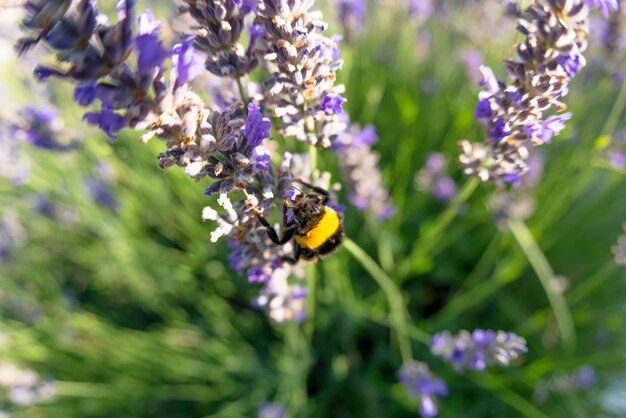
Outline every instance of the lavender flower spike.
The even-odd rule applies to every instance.
[[[512,333],[498,331],[477,329],[471,332],[464,330],[453,336],[448,330],[435,334],[431,341],[431,352],[443,358],[452,365],[455,370],[461,371],[465,368],[481,371],[494,364],[505,367],[522,354],[527,352],[526,340]]]
[[[278,130],[281,135],[294,137],[299,140],[315,146],[326,148],[331,146],[342,131],[338,113],[341,109],[343,86],[335,86],[336,72],[343,64],[339,57],[339,50],[336,41],[323,36],[320,32],[327,27],[320,12],[308,10],[314,2],[309,0],[261,0],[255,23],[263,29],[266,48],[260,51],[272,76],[265,82],[264,101],[266,107],[274,116],[282,119],[283,125]]]
[[[428,367],[425,363],[414,361],[410,363],[404,364],[398,373],[397,378],[404,387],[409,395],[417,399],[419,403],[419,410],[422,418],[433,418],[438,414],[438,410],[436,396],[448,396],[448,387],[443,380],[438,379],[430,372]]]
[[[582,54],[586,49],[589,30],[588,7],[589,0],[543,0],[533,2],[519,18],[518,30],[526,37],[524,41],[514,46],[517,55],[506,62],[507,73],[510,80],[509,84],[498,80],[488,67],[480,67],[483,73],[485,90],[480,93],[475,117],[487,127],[490,136],[482,143],[473,143],[463,140],[459,143],[462,153],[459,159],[465,175],[478,177],[485,182],[504,183],[517,183],[529,169],[527,162],[530,147],[544,144],[563,129],[565,120],[571,117],[569,113],[547,116],[548,111],[563,112],[567,107],[560,101],[567,95],[569,82],[585,65],[586,61]],[[603,6],[609,2],[602,0],[596,0]]]
[[[346,131],[338,137],[332,149],[338,156],[342,177],[348,188],[350,201],[358,210],[371,212],[379,220],[387,219],[395,213],[395,208],[391,202],[388,190],[384,186],[379,166],[380,155],[370,148],[379,139],[374,126],[368,125],[362,129],[356,125],[349,125],[347,114],[343,114],[347,125]]]

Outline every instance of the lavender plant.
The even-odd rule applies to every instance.
[[[266,146],[273,125],[264,112],[277,119],[274,128],[282,137],[293,137],[316,147],[333,147],[341,157],[346,157],[348,146],[359,150],[361,158],[348,160],[345,172],[352,186],[351,199],[359,209],[371,209],[380,219],[392,214],[380,175],[364,180],[364,169],[376,175],[378,158],[370,149],[371,142],[360,144],[348,139],[357,136],[345,134],[350,125],[342,118],[343,86],[335,86],[335,73],[341,66],[337,42],[320,33],[327,28],[320,12],[309,11],[313,2],[231,1],[202,2],[189,0],[181,10],[195,22],[188,29],[192,34],[168,51],[158,35],[162,25],[148,10],[137,18],[138,33],[133,32],[134,2],[130,0],[120,3],[117,23],[112,24],[87,0],[55,4],[41,0],[27,3],[24,26],[34,32],[34,36],[20,40],[16,47],[21,54],[42,41],[57,52],[55,66],[39,65],[35,71],[37,78],[60,77],[76,82],[74,97],[79,106],[87,106],[99,101],[100,111],[89,111],[83,116],[86,121],[100,127],[113,142],[118,131],[126,127],[147,131],[140,137],[144,143],[157,136],[166,142],[167,150],[158,155],[160,168],[166,169],[176,165],[197,182],[209,178],[214,180],[205,190],[205,196],[217,195],[220,212],[207,205],[201,218],[217,222],[218,226],[211,234],[211,242],[228,235],[232,252],[229,261],[233,268],[264,287],[254,305],[268,309],[270,317],[279,322],[290,319],[303,320],[306,287],[289,283],[290,276],[302,276],[295,268],[282,262],[294,250],[290,245],[276,246],[250,209],[267,212],[298,194],[291,186],[295,178],[305,178],[314,183],[325,180],[312,168],[306,172],[292,165],[292,153],[286,152],[272,163],[272,151]],[[218,105],[207,105],[188,84],[205,70],[217,76],[233,80],[239,91],[221,92]],[[244,79],[261,62],[270,75],[256,104],[247,94],[256,87]],[[110,207],[115,206],[101,183],[90,180],[88,186],[95,199]],[[239,43],[248,18],[254,21],[248,27],[249,43],[246,49]]]
[[[55,64],[39,66],[36,73],[40,78],[59,77],[75,83],[74,101],[89,108],[83,119],[99,127],[113,142],[124,127],[141,131],[143,143],[159,137],[167,148],[157,156],[160,168],[180,167],[188,177],[204,184],[204,194],[217,200],[202,210],[202,219],[216,225],[209,240],[228,239],[230,267],[262,288],[252,305],[264,310],[274,322],[303,321],[307,318],[307,296],[316,290],[304,285],[304,267],[283,262],[293,253],[293,244],[275,245],[255,215],[255,209],[272,219],[277,206],[292,203],[300,192],[293,184],[299,178],[330,191],[334,205],[339,184],[331,182],[331,174],[317,170],[316,155],[326,150],[335,154],[350,204],[382,221],[396,212],[378,167],[380,155],[372,149],[378,138],[374,126],[353,124],[344,110],[344,89],[334,81],[341,64],[337,38],[327,37],[320,12],[312,11],[313,1],[245,0],[186,1],[181,10],[193,23],[186,28],[180,42],[170,49],[160,35],[163,26],[147,11],[135,19],[133,1],[121,2],[116,23],[110,23],[90,0],[52,1],[28,1],[25,24],[34,34],[18,43],[18,50],[24,53],[41,41],[57,52]],[[583,65],[586,7],[574,1],[547,1],[533,4],[521,24],[527,39],[517,47],[518,58],[510,61],[511,87],[497,81],[490,69],[482,68],[487,90],[481,94],[478,112],[489,128],[491,137],[474,161],[463,165],[481,180],[518,185],[507,197],[528,194],[524,183],[537,174],[525,152],[534,143],[546,143],[562,129],[566,114],[545,117],[551,107],[564,111],[560,98],[567,94],[567,82]],[[349,239],[345,246],[376,280],[388,301],[390,316],[378,315],[378,298],[372,297],[375,315],[355,309],[350,315],[363,315],[396,337],[404,364],[397,377],[410,396],[417,400],[421,417],[437,416],[439,397],[448,396],[448,386],[429,371],[427,364],[414,361],[411,338],[425,344],[456,369],[484,370],[491,365],[507,366],[527,351],[525,339],[512,333],[487,330],[461,331],[457,336],[445,331],[430,337],[411,323],[408,312],[416,305],[411,291],[397,283],[415,271],[396,267],[392,242],[379,242],[380,266]],[[442,215],[445,222],[472,190],[464,187],[460,192],[445,171],[444,155],[434,154],[428,158],[425,171],[415,179],[417,187],[431,188],[439,200],[452,202]],[[61,150],[74,146],[74,139],[59,143],[57,129],[42,116],[15,125],[15,134],[36,146]],[[306,350],[318,343],[309,321],[301,337],[297,327],[285,327],[285,352],[297,359],[301,369],[314,369],[317,358]],[[120,204],[110,189],[115,181],[103,164],[84,183],[92,200],[117,216]],[[333,383],[353,372],[353,352],[344,358],[340,348],[332,356]],[[263,402],[256,413],[260,416],[286,416],[286,406]],[[505,222],[529,216],[513,209],[514,203],[506,201],[498,211]],[[196,339],[183,332],[166,337],[196,350]],[[431,2],[410,2],[412,12],[425,15],[432,13]],[[403,262],[429,264],[421,250]],[[42,214],[53,212],[44,199],[35,203]],[[418,249],[431,244],[426,234],[415,241]],[[441,237],[445,223],[435,223],[432,236]],[[238,335],[242,331],[233,326],[216,334]],[[330,285],[352,289],[351,282]],[[293,389],[294,394],[309,394],[300,387]],[[288,404],[297,412],[299,399]],[[192,397],[205,393],[193,387]],[[262,84],[252,82],[270,74]],[[299,375],[297,386],[308,380]],[[192,361],[183,369],[196,369]]]
[[[518,183],[528,170],[529,148],[547,143],[563,129],[565,121],[572,117],[571,113],[565,112],[566,107],[562,100],[567,94],[569,82],[587,63],[583,55],[587,47],[589,9],[585,1],[550,1],[532,2],[524,13],[520,13],[518,29],[526,39],[513,47],[516,52],[515,57],[506,61],[507,74],[511,81],[509,85],[498,80],[492,70],[485,66],[481,67],[485,90],[479,94],[475,117],[488,128],[488,139],[483,143],[471,143],[465,139],[459,142],[462,152],[459,160],[465,174],[469,176],[476,176],[482,180],[497,183]],[[598,2],[602,9],[606,9],[606,2]],[[548,115],[553,109],[558,113]]]

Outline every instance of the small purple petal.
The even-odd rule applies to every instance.
[[[499,89],[499,84],[493,72],[490,67],[484,65],[480,65],[480,70],[483,75],[483,80],[478,84],[486,86],[486,92],[491,95],[495,94]]]
[[[178,87],[192,80],[203,72],[205,68],[205,57],[200,53],[194,49],[193,44],[194,37],[187,37],[182,43],[175,45],[173,49],[172,64],[176,74],[175,85]]]
[[[79,105],[84,106],[89,106],[95,100],[96,96],[96,89],[95,85],[91,84],[86,84],[84,85],[80,85],[75,88],[74,93],[74,99]]]
[[[98,125],[106,134],[113,143],[116,139],[115,133],[125,127],[127,123],[124,118],[124,117],[114,112],[110,107],[102,106],[101,112],[88,112],[82,118],[91,124]]]
[[[475,119],[479,120],[484,119],[489,119],[492,115],[492,111],[490,102],[490,98],[483,98],[478,101],[475,112]]]
[[[248,115],[246,120],[244,134],[247,147],[251,150],[257,147],[264,139],[269,138],[272,125],[269,119],[264,117],[263,116],[258,106],[252,103],[248,104]]]
[[[328,115],[338,114],[343,112],[343,103],[348,100],[339,95],[325,95],[322,99],[320,106],[320,110],[324,112],[327,116]]]

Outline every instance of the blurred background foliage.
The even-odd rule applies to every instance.
[[[36,371],[41,379],[54,379],[53,398],[28,405],[15,405],[8,390],[0,393],[0,404],[8,417],[253,417],[264,400],[287,405],[288,417],[415,417],[418,409],[394,378],[402,362],[389,321],[386,298],[369,273],[344,249],[308,270],[317,277],[313,312],[305,324],[272,324],[249,304],[258,290],[227,267],[227,242],[209,243],[210,224],[203,224],[199,215],[207,202],[202,185],[191,182],[180,170],[159,171],[154,157],[163,149],[159,141],[141,144],[136,133],[125,131],[114,144],[80,120],[80,111],[71,101],[71,86],[59,81],[38,85],[28,76],[41,49],[19,63],[8,49],[18,35],[7,25],[2,52],[3,117],[24,107],[53,104],[61,110],[67,134],[81,145],[61,154],[21,144],[19,157],[30,164],[30,175],[21,185],[0,177],[0,263],[1,361]],[[568,345],[560,339],[554,312],[518,235],[511,233],[506,212],[492,200],[508,191],[482,184],[460,208],[457,217],[430,243],[432,228],[451,203],[416,185],[415,177],[431,153],[440,152],[448,159],[447,173],[460,189],[466,181],[455,164],[458,139],[482,140],[484,133],[473,117],[479,87],[463,62],[469,51],[478,51],[502,78],[502,59],[510,55],[515,23],[497,1],[440,4],[431,16],[408,19],[403,4],[372,2],[364,31],[341,43],[345,64],[338,77],[346,85],[347,109],[355,123],[376,125],[382,170],[398,212],[386,222],[377,222],[349,207],[345,217],[346,234],[376,260],[399,287],[410,314],[414,357],[427,363],[449,385],[450,395],[441,402],[440,417],[626,417],[624,328],[626,275],[611,253],[626,219],[626,172],[610,165],[605,153],[623,129],[625,90],[622,57],[603,48],[597,37],[591,39],[587,67],[572,84],[566,102],[574,116],[563,133],[542,149],[544,173],[535,186],[524,191],[526,224],[558,278],[551,286],[565,299],[575,325],[575,341]],[[510,368],[458,374],[429,353],[428,333],[478,328],[505,329],[527,338],[530,352]],[[581,388],[560,384],[586,364],[595,370],[595,384]],[[340,31],[333,1],[319,4],[331,21],[330,32]],[[319,167],[337,174],[335,156],[320,152]],[[166,2],[153,7],[163,20],[174,13]],[[3,130],[3,148],[11,140],[9,130]],[[426,248],[415,256],[416,244]],[[13,19],[5,9],[1,19]]]

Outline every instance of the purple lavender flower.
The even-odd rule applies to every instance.
[[[361,130],[357,125],[348,126],[346,131],[338,138],[333,147],[339,158],[340,170],[348,189],[350,202],[359,210],[372,212],[378,220],[387,219],[395,213],[395,209],[390,200],[389,194],[384,186],[378,163],[380,158],[379,154],[373,151],[371,147],[378,139],[375,129],[371,124]],[[348,120],[348,116],[344,115],[344,120]]]
[[[258,409],[257,418],[285,418],[287,411],[286,406],[282,405],[265,401],[260,404]]]
[[[514,334],[501,331],[497,331],[477,329],[471,332],[463,330],[456,335],[452,335],[448,330],[433,335],[431,342],[431,352],[445,359],[456,371],[461,371],[465,368],[481,371],[494,364],[506,367],[514,360],[527,351],[525,339]]]
[[[74,148],[75,143],[71,142],[61,142],[66,141],[67,132],[64,131],[64,124],[59,114],[56,110],[49,108],[42,108],[26,107],[18,114],[19,120],[13,124],[12,130],[12,134],[16,139],[23,140],[37,147],[51,151],[66,151]]]
[[[79,85],[75,88],[74,93],[74,99],[79,105],[84,106],[88,106],[94,102],[97,96],[96,93],[96,86],[91,83]]]
[[[100,206],[106,207],[113,212],[116,212],[118,208],[118,202],[111,189],[111,184],[113,181],[113,175],[111,167],[108,164],[100,163],[96,167],[97,175],[88,177],[85,179],[85,183],[89,196],[93,202]]]
[[[173,59],[172,66],[175,73],[175,87],[182,86],[195,78],[204,71],[204,57],[197,51],[193,48],[194,38],[192,37],[188,37],[181,43],[173,47]]]
[[[434,10],[434,8],[431,0],[408,0],[408,13],[409,17],[421,21],[427,20],[432,14]]]
[[[483,80],[483,76],[479,69],[483,66],[483,57],[480,51],[476,50],[468,50],[462,54],[462,61],[467,73],[470,80],[474,83],[478,84]]]
[[[122,115],[115,113],[112,107],[103,104],[100,112],[87,112],[83,117],[88,123],[99,126],[113,143],[116,139],[116,133],[120,130],[125,127],[127,123]]]
[[[228,1],[210,2],[195,0],[185,0],[186,5],[183,9],[197,22],[199,29],[195,32],[194,46],[206,56],[206,69],[216,75],[224,77],[239,78],[249,73],[256,68],[258,61],[254,53],[254,45],[258,36],[258,32],[255,27],[251,32],[250,45],[246,50],[238,42],[245,25],[244,20],[249,12],[257,13],[257,3],[251,0],[239,1]]]
[[[265,47],[257,52],[264,57],[267,68],[272,75],[265,83],[264,100],[265,107],[272,115],[281,119],[283,123],[278,129],[278,133],[284,136],[291,137],[315,146],[326,148],[334,143],[344,128],[336,112],[328,112],[329,108],[321,105],[325,98],[341,96],[344,86],[334,86],[336,77],[335,72],[343,64],[338,57],[338,47],[336,41],[321,35],[327,24],[321,20],[320,12],[309,12],[313,2],[286,2],[278,0],[262,0],[255,21],[264,31]]]
[[[56,386],[54,381],[50,379],[41,380],[37,373],[32,370],[20,368],[14,364],[4,362],[0,364],[0,386],[7,388],[10,402],[18,406],[28,406],[51,399],[54,395],[56,391]]]
[[[336,5],[338,12],[340,22],[347,40],[349,42],[360,35],[364,30],[366,26],[366,5],[365,0],[336,0]]]
[[[37,44],[43,38],[47,37],[58,21],[64,16],[68,9],[71,2],[68,0],[31,0],[25,6],[27,14],[22,23],[24,27],[34,32],[36,36],[23,38],[19,40],[15,48],[21,54],[25,52],[30,48]]]
[[[416,173],[414,181],[416,187],[419,191],[432,193],[436,199],[445,202],[449,201],[456,195],[457,191],[456,182],[447,174],[446,170],[448,162],[445,156],[440,153],[431,153],[426,157],[425,167]]]
[[[404,387],[410,397],[416,398],[419,404],[419,410],[422,418],[434,418],[438,413],[437,400],[437,396],[448,396],[448,391],[447,386],[443,380],[438,379],[430,372],[428,367],[425,363],[413,361],[414,362],[404,364],[398,373],[397,378]]]
[[[606,18],[610,17],[609,16],[609,11],[616,11],[619,9],[619,5],[618,0],[584,0],[585,4],[586,4],[590,7],[595,7],[599,9]]]
[[[135,46],[138,51],[137,64],[137,69],[140,74],[146,74],[151,77],[156,69],[160,69],[165,58],[169,56],[169,52],[163,46],[158,36],[158,32],[162,26],[161,22],[155,19],[151,11],[147,10],[138,18],[139,34],[135,39]]]
[[[567,108],[561,101],[568,92],[569,81],[586,63],[583,53],[587,46],[586,38],[589,32],[588,9],[584,0],[574,0],[569,2],[533,2],[521,16],[518,29],[525,37],[524,41],[515,45],[516,57],[506,61],[507,72],[512,81],[509,85],[497,80],[490,68],[481,67],[484,77],[485,90],[479,94],[476,118],[487,126],[490,139],[482,143],[471,143],[465,140],[458,142],[463,152],[459,159],[465,174],[496,183],[518,183],[528,170],[529,147],[548,142],[563,129],[565,120],[570,118],[572,114],[553,115],[546,118],[545,113],[553,107],[559,113]]]
[[[327,95],[323,97],[323,98],[320,104],[320,109],[328,116],[336,114],[342,113],[343,109],[343,103],[348,101],[340,95]]]
[[[264,144],[272,128],[266,114],[281,118],[279,133],[323,147],[330,147],[346,127],[340,121],[343,86],[335,86],[335,71],[341,67],[337,39],[328,39],[320,33],[326,28],[318,12],[308,12],[312,2],[283,3],[277,0],[240,0],[218,1],[185,0],[185,10],[197,23],[193,34],[167,52],[159,37],[160,24],[149,11],[140,16],[137,35],[131,32],[134,0],[120,2],[117,23],[111,25],[90,0],[74,0],[65,13],[56,13],[38,3],[29,10],[25,22],[38,37],[26,39],[19,46],[24,49],[42,40],[55,51],[57,66],[39,66],[36,72],[42,78],[53,76],[62,77],[75,82],[74,99],[82,106],[99,105],[99,110],[91,110],[83,116],[87,122],[99,126],[112,141],[119,130],[126,127],[146,131],[140,138],[144,143],[155,137],[165,140],[167,149],[158,156],[159,166],[164,169],[178,165],[195,181],[212,180],[205,188],[205,195],[217,195],[219,208],[205,207],[202,219],[215,221],[217,227],[210,235],[211,242],[227,235],[233,248],[228,262],[250,280],[263,286],[255,303],[275,321],[304,320],[306,289],[298,283],[299,267],[284,264],[285,257],[292,254],[292,245],[276,246],[250,208],[263,212],[272,211],[293,193],[292,184],[295,177],[329,182],[329,176],[297,170],[296,157],[285,152],[282,164],[274,166],[269,150]],[[243,104],[230,94],[220,103],[207,105],[188,84],[205,69],[214,74],[235,79],[253,101]],[[240,79],[256,67],[259,57],[263,58],[272,76],[264,85],[263,97],[251,93],[253,84]],[[95,201],[113,208],[114,202],[100,178],[89,178],[88,188]],[[246,16],[256,14],[254,25],[248,26],[251,42],[246,50],[239,43]],[[374,181],[374,188],[358,190],[362,194],[384,202],[387,192]],[[360,148],[367,151],[372,140],[364,134]],[[377,158],[370,158],[364,168],[376,167]]]

